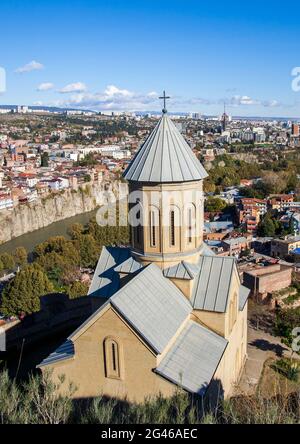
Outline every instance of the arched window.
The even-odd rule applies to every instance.
[[[169,214],[169,244],[170,248],[175,247],[179,250],[181,245],[181,228],[182,224],[181,219],[181,212],[177,205],[171,205],[170,211]]]
[[[194,204],[192,203],[188,203],[185,207],[184,211],[185,219],[185,224],[184,222],[186,237],[186,242],[187,244],[191,244],[195,243],[196,231],[196,208]]]
[[[141,232],[140,234],[140,225],[139,223],[136,227],[135,231],[136,237],[135,241],[137,242],[135,243],[139,245],[141,241],[140,236]],[[140,215],[141,217],[140,209],[137,213],[136,217],[139,222],[140,220]]]
[[[104,354],[105,372],[105,376],[109,378],[112,378],[119,379],[121,374],[120,369],[120,359],[119,346],[116,340],[115,340],[111,338],[107,338],[104,342]]]
[[[173,210],[171,210],[170,215],[170,244],[171,246],[175,246],[176,241],[175,226],[175,211]]]
[[[136,213],[135,219],[135,224],[133,227],[133,239],[134,247],[140,247],[142,243],[142,226],[143,222],[142,219],[142,212],[140,208]]]
[[[155,213],[154,211],[150,211],[150,245],[151,247],[155,247],[156,245],[156,224]]]
[[[188,242],[191,243],[192,243],[192,210],[190,207],[188,210]]]

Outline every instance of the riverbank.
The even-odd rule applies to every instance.
[[[14,239],[1,245],[0,246],[0,254],[7,252],[8,253],[13,254],[17,247],[23,247],[29,252],[33,251],[33,250],[36,245],[45,241],[51,237],[56,236],[64,236],[69,239],[68,231],[68,227],[76,223],[84,225],[90,221],[97,213],[97,209],[93,210],[93,211],[85,213],[53,223],[47,227],[25,234]]]
[[[67,190],[57,193],[49,195],[34,202],[19,206],[10,211],[0,211],[0,252],[7,251],[8,244],[15,240],[14,245],[18,246],[22,245],[21,240],[27,242],[27,238],[20,238],[29,233],[34,233],[52,226],[47,232],[47,238],[53,235],[61,234],[64,225],[70,225],[75,222],[64,222],[62,226],[54,226],[55,223],[68,220],[80,215],[91,213],[111,199],[115,196],[119,196],[119,182],[105,183],[89,185],[77,190]],[[83,222],[76,220],[80,223],[86,223],[90,218],[88,219],[84,218]],[[54,232],[58,227],[60,232]],[[42,232],[42,237],[44,240],[44,233]],[[29,247],[32,241],[29,241]],[[107,192],[108,187],[111,189]],[[39,237],[35,235],[32,237]]]

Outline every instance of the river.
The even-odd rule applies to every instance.
[[[13,253],[17,247],[23,246],[29,252],[33,251],[34,247],[38,244],[46,240],[51,237],[60,235],[64,236],[69,237],[67,231],[69,226],[75,223],[87,224],[92,217],[96,215],[97,210],[93,210],[95,211],[85,213],[60,221],[56,222],[46,227],[18,237],[10,241],[0,245],[0,254],[5,252],[9,253]]]

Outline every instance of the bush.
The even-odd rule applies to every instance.
[[[284,376],[289,380],[297,382],[299,378],[300,371],[300,367],[299,363],[290,359],[284,359],[284,358],[276,361],[272,366],[273,369]]]
[[[29,314],[36,312],[40,310],[40,297],[53,291],[53,286],[41,267],[36,264],[28,265],[22,269],[3,291],[2,296],[2,301],[0,309],[3,314],[7,316],[17,316],[22,313]]]
[[[102,396],[96,398],[77,401],[72,399],[77,390],[73,384],[66,384],[64,376],[60,376],[58,382],[54,383],[51,378],[51,373],[30,377],[27,383],[19,384],[9,379],[8,372],[4,370],[0,375],[0,424],[10,424],[14,423],[27,424],[57,424],[61,423],[86,424],[225,424],[297,424],[300,419],[299,398],[297,394],[292,394],[288,396],[276,396],[267,400],[258,393],[254,396],[241,396],[225,401],[221,401],[215,409],[208,409],[204,412],[202,400],[190,396],[179,389],[172,397],[167,399],[160,396],[147,399],[141,404],[132,403]],[[65,394],[60,394],[63,384]]]

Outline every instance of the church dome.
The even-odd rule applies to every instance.
[[[181,182],[198,181],[203,179],[208,176],[204,168],[193,152],[191,148],[166,113],[165,111],[158,123],[152,132],[138,151],[125,171],[123,177],[129,181],[136,182],[168,183]]]

